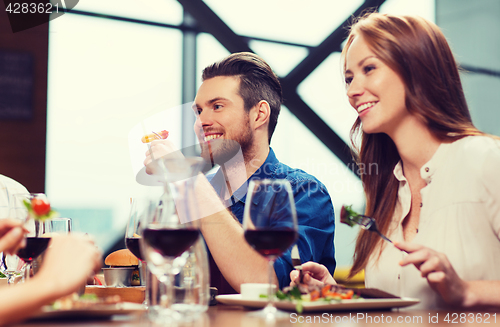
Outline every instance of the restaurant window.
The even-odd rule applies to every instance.
[[[49,51],[46,193],[60,214],[73,219],[74,230],[92,234],[100,247],[106,250],[123,236],[128,215],[130,197],[154,191],[136,183],[129,154],[128,139],[129,131],[143,119],[163,110],[180,105],[181,100],[180,71],[182,34],[179,30],[74,14],[67,14],[50,22]],[[103,5],[108,2],[98,1]]]
[[[94,234],[98,242],[104,249],[122,236],[128,213],[128,198],[152,190],[135,182],[128,154],[127,134],[140,120],[163,110],[181,105],[181,89],[182,31],[174,29],[72,14],[68,14],[51,22],[50,31],[48,119],[47,193],[60,212],[74,219],[76,229]],[[250,48],[270,64],[280,77],[284,77],[309,54],[309,48],[318,45],[362,4],[362,0],[344,2],[319,0],[305,7],[300,0],[288,1],[285,7],[282,1],[255,0],[246,8],[243,16],[239,1],[205,0],[207,4],[236,34],[253,38],[249,43]],[[355,209],[363,210],[364,198],[360,181],[331,151],[284,106],[271,145],[280,161],[292,167],[300,168],[315,176],[326,185],[332,198],[337,218],[336,257],[339,267],[351,264],[356,229],[339,226],[338,217],[342,204],[353,204]],[[333,53],[298,86],[298,94],[347,144],[349,131],[356,117],[346,99],[338,53]],[[79,3],[78,10],[176,25],[182,23],[182,6],[174,0],[152,0],[137,6],[138,0],[86,0]],[[201,72],[204,67],[227,56],[229,52],[211,35],[201,32],[197,38],[196,66],[198,88],[201,83]],[[382,12],[417,14],[434,21],[434,1],[387,0],[381,8]]]

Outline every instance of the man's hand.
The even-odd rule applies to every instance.
[[[299,279],[300,274],[299,270],[294,270],[290,272],[290,276],[291,282],[290,286],[294,286],[300,284],[313,285],[317,285],[321,286],[325,284],[337,284],[328,270],[324,265],[319,264],[315,262],[307,262],[301,265],[303,273],[303,278],[301,282]]]
[[[182,154],[179,149],[177,149],[171,141],[167,139],[163,140],[155,140],[151,142],[149,150],[145,152],[146,157],[144,161],[144,165],[146,166],[146,173],[151,175],[159,173],[158,168],[154,161],[160,158],[168,156],[172,158],[176,158],[181,159],[185,157]]]
[[[22,222],[18,220],[12,219],[0,219],[0,252],[5,252],[11,254],[16,254],[19,249],[25,246],[25,241],[24,234],[28,232],[23,226]]]

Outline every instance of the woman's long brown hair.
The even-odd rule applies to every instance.
[[[341,53],[345,72],[346,66],[346,54],[355,37],[362,36],[376,56],[398,74],[402,79],[405,86],[405,102],[407,110],[426,124],[431,132],[441,141],[450,142],[469,135],[484,135],[473,126],[459,76],[459,69],[444,35],[436,25],[422,18],[414,16],[395,16],[376,13],[370,13],[358,19],[351,28],[346,45]],[[351,130],[351,141],[353,145],[353,153],[360,167],[377,167],[376,171],[363,169],[361,177],[366,197],[366,209],[365,214],[376,219],[379,228],[384,235],[388,232],[395,209],[399,184],[393,173],[393,169],[400,159],[396,146],[387,134],[363,134],[359,117]],[[350,273],[350,278],[366,267],[370,257],[381,243],[381,239],[373,233],[363,230],[359,233],[356,243],[353,266]],[[361,146],[355,143],[361,138]]]

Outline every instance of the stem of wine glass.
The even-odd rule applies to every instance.
[[[147,279],[149,279],[149,276],[147,270],[147,265],[146,261],[140,260],[139,259],[140,267],[141,282],[144,281],[145,291],[145,298],[142,304],[147,308],[148,308],[149,303],[149,299],[150,293],[149,295],[151,284],[150,286],[151,282]]]
[[[162,299],[162,305],[166,311],[167,315],[171,315],[172,318],[174,318],[171,306],[174,302],[173,298],[174,294],[173,284],[174,285],[173,281],[173,277],[172,270],[173,260],[169,258],[165,266],[167,267],[167,271],[162,277],[160,280],[165,286],[165,291],[166,303],[164,304]]]
[[[24,280],[25,282],[29,280],[31,276],[30,277],[32,267],[31,264],[31,262],[26,262],[26,266],[24,270],[25,270],[24,273]]]
[[[269,263],[268,274],[269,278],[268,297],[268,302],[267,307],[270,308],[274,307],[274,301],[273,286],[272,288],[273,282],[274,262],[274,260],[272,259],[268,261]]]
[[[7,273],[8,281],[7,279],[8,285],[14,285],[15,281],[15,278],[16,274],[11,272],[9,273]]]

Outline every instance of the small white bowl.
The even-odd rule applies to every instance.
[[[254,300],[265,299],[260,296],[263,295],[267,296],[269,288],[271,285],[273,294],[276,292],[276,285],[267,284],[261,283],[245,283],[240,285],[240,292],[243,299]]]

